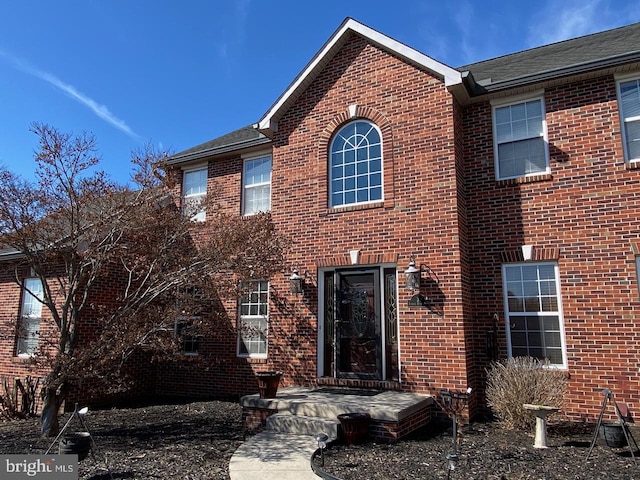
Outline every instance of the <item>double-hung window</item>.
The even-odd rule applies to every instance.
[[[43,286],[40,278],[29,278],[24,281],[21,310],[21,315],[18,327],[17,348],[16,352],[18,356],[30,356],[35,354],[38,343],[42,310],[43,290]]]
[[[201,222],[205,220],[205,210],[202,204],[207,192],[207,166],[195,169],[191,169],[183,171],[183,211],[184,215],[194,221]]]
[[[558,268],[556,262],[503,264],[503,283],[509,354],[512,357],[530,356],[538,359],[548,359],[551,364],[560,367],[566,367],[566,357],[564,345],[564,335],[560,293]]]
[[[238,352],[238,356],[243,357],[251,357],[266,358],[267,354],[268,332],[268,281],[263,280],[252,282],[245,286],[244,291],[240,299],[239,306]]]
[[[347,124],[335,134],[330,147],[329,172],[329,183],[330,187],[329,198],[330,207],[339,207],[381,201],[383,197],[382,156],[382,143],[380,131],[377,126],[367,120],[357,120]]]
[[[256,158],[248,158],[244,160],[243,179],[243,215],[252,215],[261,212],[266,212],[270,210],[271,206],[270,202],[271,196],[271,180],[272,160],[271,155],[263,155]]]
[[[628,161],[636,161],[640,160],[640,79],[632,79],[618,82],[618,98],[622,128],[625,159]]]
[[[179,347],[179,353],[187,355],[197,355],[199,351],[199,337],[197,329],[194,327],[194,323],[200,320],[196,317],[178,317],[175,322],[175,333]]]
[[[500,180],[540,174],[549,173],[549,162],[545,115],[543,98],[536,98],[520,102],[507,104],[493,105],[494,143],[496,178]]]

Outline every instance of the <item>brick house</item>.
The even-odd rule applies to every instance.
[[[474,388],[470,416],[482,412],[485,370],[493,359],[528,355],[546,359],[567,373],[570,383],[564,412],[574,418],[595,419],[602,399],[600,389],[611,388],[633,408],[640,405],[640,331],[634,324],[639,304],[640,225],[636,224],[639,202],[640,148],[635,144],[640,116],[640,23],[453,69],[352,19],[347,18],[258,122],[172,156],[170,163],[182,176],[182,200],[215,190],[221,206],[239,217],[268,209],[281,232],[295,239],[281,275],[253,283],[251,293],[225,305],[231,324],[254,327],[185,346],[200,362],[173,363],[158,367],[154,389],[163,394],[183,394],[185,383],[198,395],[234,395],[257,392],[254,371],[282,369],[284,385],[333,385],[389,389],[427,393],[433,388]],[[404,277],[415,269],[421,278],[412,284]],[[205,212],[194,220],[207,222]]]

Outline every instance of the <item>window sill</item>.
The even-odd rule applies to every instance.
[[[625,166],[626,170],[636,170],[640,169],[640,160],[634,160],[636,161],[625,162]]]
[[[514,178],[501,180],[496,181],[497,185],[502,186],[511,186],[539,182],[552,180],[554,178],[550,172],[545,174],[533,175],[531,176]]]
[[[258,357],[244,356],[238,355],[237,358],[245,361],[251,364],[266,364],[267,362],[267,358],[266,356],[262,357]]]
[[[35,363],[35,359],[34,356],[28,355],[18,355],[20,356],[15,356],[11,358],[12,363],[21,364],[31,364]]]
[[[334,214],[355,211],[365,210],[379,208],[386,206],[384,201],[379,201],[363,204],[359,204],[340,207],[331,207],[326,210],[326,214]]]

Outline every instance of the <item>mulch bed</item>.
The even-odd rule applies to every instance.
[[[451,428],[435,427],[425,428],[405,440],[393,445],[371,443],[349,446],[338,444],[331,447],[325,453],[325,471],[344,480],[472,479],[495,480],[537,480],[568,479],[579,480],[596,479],[627,480],[640,479],[640,457],[635,465],[628,448],[609,448],[604,441],[604,437],[600,435],[588,461],[586,459],[596,425],[564,422],[548,426],[548,442],[550,449],[533,449],[533,432],[526,432],[500,429],[496,423],[474,423],[463,427],[458,451],[459,459],[455,470],[449,471],[447,457],[453,448]],[[634,438],[640,442],[639,432],[633,427]]]
[[[585,461],[594,430],[592,424],[561,423],[548,426],[549,449],[533,449],[533,432],[500,430],[495,423],[474,423],[463,427],[459,449],[460,459],[455,471],[448,471],[446,457],[452,447],[451,429],[429,427],[394,445],[370,443],[355,446],[335,445],[326,451],[325,471],[345,480],[452,479],[521,480],[586,479],[640,480],[640,458],[635,466],[627,448],[613,449],[606,446],[601,436],[589,460]],[[87,480],[123,479],[146,480],[159,479],[212,480],[229,479],[228,466],[230,458],[244,439],[245,433],[241,423],[241,409],[237,402],[209,401],[93,411],[86,416],[88,426],[98,445],[98,452],[79,463],[79,479]],[[53,440],[39,438],[38,419],[0,422],[0,454],[44,454]],[[640,441],[640,432],[633,428],[634,437]],[[61,420],[62,426],[68,417],[67,413]]]
[[[98,447],[98,453],[79,462],[79,478],[83,480],[104,480],[117,479],[149,480],[154,479],[216,480],[229,478],[228,465],[232,455],[245,438],[241,422],[241,407],[236,402],[210,401],[179,404],[158,405],[135,408],[90,411],[86,418],[87,425]],[[54,439],[39,439],[39,419],[14,421],[0,422],[0,452],[4,454],[44,454]],[[67,431],[78,430],[72,427],[80,427],[74,419]],[[65,413],[60,423],[62,428],[68,417]],[[50,451],[57,454],[57,446]]]

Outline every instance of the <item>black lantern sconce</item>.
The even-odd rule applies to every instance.
[[[304,281],[303,277],[299,275],[299,271],[295,268],[289,278],[290,289],[290,293],[295,294],[299,294],[303,293]]]
[[[436,284],[440,283],[432,269],[425,265],[419,265],[421,266],[416,268],[415,255],[411,254],[409,265],[405,271],[405,287],[409,289],[413,292],[420,290],[421,286],[422,273],[425,272],[430,279]]]

